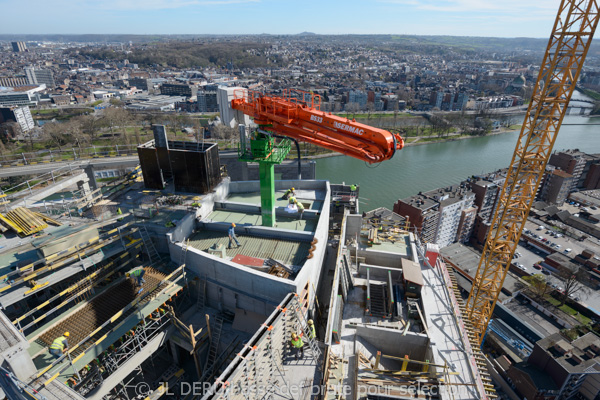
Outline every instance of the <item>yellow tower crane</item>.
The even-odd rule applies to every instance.
[[[562,0],[559,9],[525,118],[492,221],[491,226],[467,303],[467,314],[473,324],[477,338],[481,344],[509,266],[524,227],[556,138],[587,54],[598,22],[599,14],[598,2],[594,0]]]

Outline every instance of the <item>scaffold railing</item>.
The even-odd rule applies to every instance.
[[[150,289],[148,289],[147,294],[137,297],[131,302],[110,318],[91,332],[77,344],[69,347],[65,354],[37,373],[37,379],[56,366],[60,364],[76,350],[83,346],[96,334],[103,329],[123,316],[126,312],[135,307],[143,301],[145,303],[157,297],[172,287],[179,278],[183,276],[185,265],[182,265],[164,278]],[[47,386],[61,374],[65,372],[72,364],[82,358],[88,351],[92,350],[112,333],[119,329],[127,319],[125,319],[104,333],[102,337],[94,342],[93,346],[84,350],[80,353],[71,361],[57,371],[51,377],[43,383],[43,386]],[[163,289],[153,295],[150,294],[164,285]]]

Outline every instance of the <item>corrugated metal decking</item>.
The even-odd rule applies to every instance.
[[[310,242],[303,242],[254,237],[241,235],[237,235],[238,239],[243,246],[227,250],[227,256],[234,257],[239,254],[262,259],[272,258],[287,265],[291,265],[302,266],[306,260],[311,246]],[[227,233],[211,231],[200,231],[190,237],[189,245],[199,250],[206,251],[215,244],[221,244],[227,248],[229,241]]]

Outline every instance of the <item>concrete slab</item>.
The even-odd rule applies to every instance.
[[[425,284],[421,293],[423,302],[426,306],[424,311],[432,348],[433,362],[439,365],[448,365],[449,372],[455,372],[459,375],[451,375],[447,377],[448,382],[458,384],[454,389],[452,398],[457,400],[461,399],[468,400],[481,398],[475,388],[469,385],[475,382],[476,378],[472,369],[469,359],[461,332],[458,326],[451,299],[447,289],[437,271],[423,265],[422,270]],[[447,393],[444,399],[449,398]]]
[[[208,217],[209,220],[216,222],[227,222],[236,223],[236,225],[245,225],[243,224],[258,226],[262,226],[262,216],[257,214],[252,214],[223,210],[215,210]],[[318,221],[313,219],[298,219],[296,216],[292,217],[282,217],[278,216],[276,219],[276,228],[300,231],[306,231],[313,232],[315,229]]]

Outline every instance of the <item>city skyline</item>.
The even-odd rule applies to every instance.
[[[501,3],[489,0],[363,0],[320,2],[309,0],[299,4],[284,0],[109,0],[103,2],[59,0],[50,3],[39,0],[23,2],[0,0],[0,5],[11,12],[12,16],[3,22],[0,34],[263,34],[294,34],[305,32],[320,34],[403,34],[500,37],[525,37],[546,38],[552,26],[559,1],[553,0],[546,2],[508,0]]]

